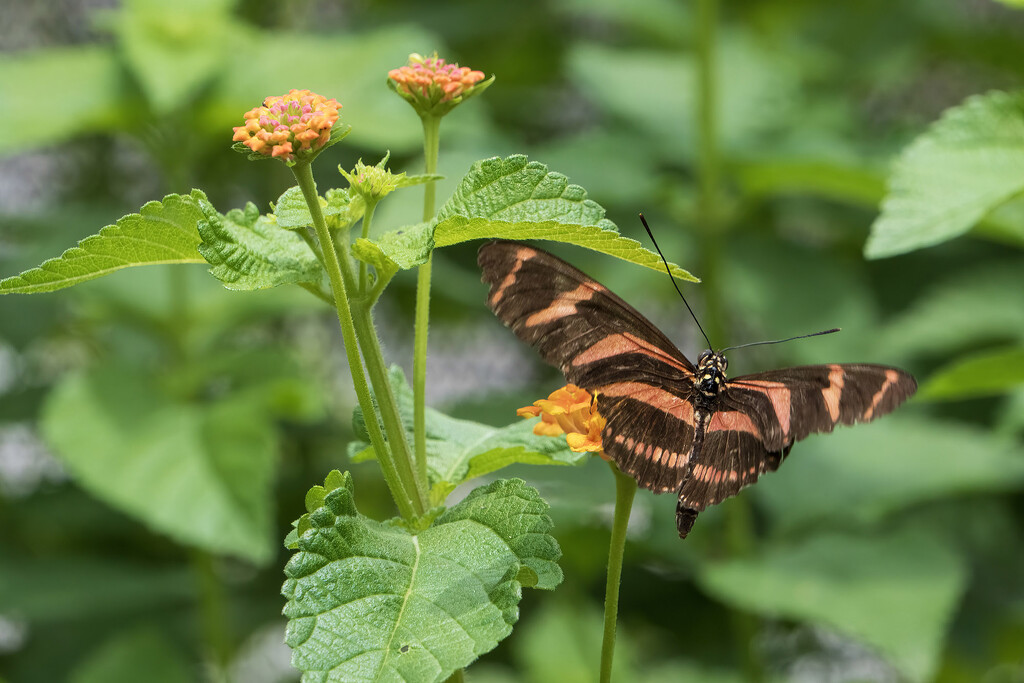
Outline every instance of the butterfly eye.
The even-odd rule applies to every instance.
[[[710,349],[701,352],[698,357],[698,364],[702,364],[711,356],[712,352]]]
[[[720,356],[721,362],[721,369],[723,372],[727,370],[728,366],[728,362],[727,358],[723,356]]]

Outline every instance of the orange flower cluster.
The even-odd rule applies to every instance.
[[[321,149],[329,141],[331,128],[338,119],[341,106],[335,99],[327,99],[308,90],[293,89],[287,95],[267,97],[263,106],[254,108],[245,114],[245,126],[234,127],[233,141],[241,142],[252,151],[264,155],[291,161],[301,154]]]
[[[483,72],[447,63],[435,54],[431,57],[425,58],[417,54],[410,55],[408,65],[389,71],[388,77],[396,83],[399,90],[413,97],[418,96],[433,102],[448,102],[461,96],[484,78]],[[435,99],[435,94],[440,95],[440,99]]]
[[[596,403],[587,391],[572,384],[568,384],[550,394],[549,398],[535,401],[533,405],[518,409],[516,414],[525,418],[541,416],[541,421],[534,426],[534,434],[546,436],[558,436],[564,433],[570,449],[577,452],[594,452],[607,459],[602,449],[601,434],[606,421],[597,411]]]

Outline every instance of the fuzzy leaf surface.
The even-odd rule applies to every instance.
[[[229,289],[240,290],[264,289],[284,284],[319,283],[322,275],[320,263],[306,242],[294,232],[278,226],[273,216],[261,216],[256,206],[250,202],[244,210],[234,209],[225,214],[219,213],[205,200],[201,205],[205,218],[197,227],[204,242],[197,248],[211,265],[210,272]]]
[[[992,211],[1024,190],[1024,91],[1009,93],[997,91],[969,98],[962,104],[948,110],[903,152],[896,163],[889,181],[889,193],[883,202],[881,214],[872,226],[864,254],[869,258],[889,257],[944,242],[965,233]]]
[[[140,213],[129,214],[118,220],[116,224],[104,227],[95,235],[86,238],[60,256],[43,262],[40,266],[0,281],[0,293],[33,293],[50,292],[84,282],[127,267],[162,264],[205,263],[197,250],[200,240],[197,225],[204,218],[198,203],[206,199],[205,194],[194,189],[190,195],[168,195],[161,201],[149,202],[141,208]]]
[[[285,567],[286,579],[282,592],[288,600],[284,612],[289,619],[286,641],[293,650],[292,664],[303,672],[303,680],[325,683],[356,680],[400,682],[441,681],[494,647],[509,634],[517,619],[522,585],[518,577],[549,576],[548,564],[556,561],[561,551],[547,532],[551,525],[544,503],[534,489],[519,480],[499,481],[473,492],[465,501],[447,511],[428,528],[414,535],[398,524],[377,522],[359,514],[354,503],[351,475],[331,472],[323,487],[314,487],[307,496],[308,513],[299,522],[298,550]]]

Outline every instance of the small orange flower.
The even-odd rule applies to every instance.
[[[577,452],[594,452],[608,460],[602,449],[601,436],[606,420],[597,412],[596,403],[587,391],[572,384],[568,384],[550,394],[549,398],[535,401],[533,405],[518,409],[516,414],[525,418],[541,416],[541,421],[534,426],[534,434],[545,436],[558,436],[564,433],[570,449]]]
[[[416,53],[411,54],[407,65],[390,71],[388,85],[411,104],[421,116],[428,115],[442,116],[465,99],[481,92],[493,82],[493,77],[481,83],[485,76],[483,72],[453,64],[448,64],[435,53],[430,57],[424,57]]]
[[[287,95],[267,97],[263,106],[254,108],[245,114],[246,125],[234,127],[233,141],[240,142],[252,152],[290,162],[297,158],[318,152],[329,142],[332,127],[338,121],[341,105],[334,99],[327,99],[308,90],[293,89]]]

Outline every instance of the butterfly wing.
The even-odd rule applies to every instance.
[[[832,364],[789,368],[739,377],[728,382],[719,396],[718,408],[708,422],[699,456],[680,492],[680,506],[699,511],[737,493],[741,488],[755,482],[760,475],[776,469],[793,444],[812,433],[831,432],[836,425],[870,421],[893,410],[916,391],[916,382],[910,374],[896,368],[866,364]]]
[[[641,486],[659,492],[676,490],[682,482],[694,435],[692,402],[694,367],[667,337],[630,305],[585,274],[549,253],[517,242],[497,241],[482,245],[477,258],[489,288],[488,305],[518,337],[537,349],[546,362],[560,368],[568,380],[596,395],[600,414],[606,419],[602,448],[622,470],[635,478]]]

